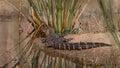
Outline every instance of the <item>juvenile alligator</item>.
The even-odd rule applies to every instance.
[[[99,47],[106,46],[112,46],[109,44],[101,43],[97,42],[93,43],[94,42],[85,42],[87,43],[83,42],[77,43],[73,43],[67,42],[71,39],[67,39],[62,36],[60,36],[54,33],[52,30],[48,29],[49,30],[45,31],[46,37],[45,36],[44,40],[42,40],[44,44],[45,42],[47,48],[48,47],[52,47],[56,49],[67,50],[78,50],[87,49]],[[45,30],[45,29],[44,28],[44,30]]]

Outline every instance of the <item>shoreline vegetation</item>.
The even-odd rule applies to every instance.
[[[34,3],[30,3],[33,4],[27,8],[28,7],[27,2],[27,0],[24,3],[24,0],[15,1],[5,0],[6,2],[5,3],[9,5],[13,8],[16,14],[19,13],[18,16],[14,16],[17,18],[18,18],[18,22],[16,23],[20,29],[21,29],[22,27],[23,31],[19,32],[19,39],[17,39],[19,42],[15,42],[20,44],[17,46],[17,52],[15,53],[16,54],[11,56],[14,58],[10,58],[5,66],[6,67],[12,66],[16,68],[16,67],[21,68],[29,68],[27,67],[34,68],[43,68],[47,67],[58,68],[68,68],[73,67],[71,68],[76,68],[85,67],[83,68],[90,67],[101,67],[106,68],[113,67],[119,68],[120,61],[120,56],[119,49],[120,41],[119,24],[120,20],[119,12],[115,14],[114,15],[113,7],[110,1],[113,1],[111,0],[107,0],[108,2],[103,1],[105,0],[97,0],[94,2],[93,2],[89,0],[85,0],[82,2],[81,3],[82,6],[81,11],[82,9],[79,19],[75,22],[77,22],[74,29],[76,30],[72,32],[75,34],[69,34],[69,31],[65,38],[72,38],[74,39],[69,42],[81,42],[79,41],[88,42],[100,42],[107,43],[112,45],[112,47],[107,47],[109,46],[95,48],[83,50],[57,50],[52,48],[48,49],[44,49],[44,47],[45,45],[41,43],[40,38],[36,38],[32,39],[31,40],[32,36],[35,36],[34,33],[30,36],[28,35],[28,39],[25,39],[22,43],[20,43],[23,40],[29,32],[30,31],[35,28],[36,29],[35,33],[37,33],[37,31],[41,23],[45,22],[49,22],[46,24],[49,26],[53,26],[54,29],[55,27],[55,32],[61,33],[65,31],[67,32],[66,28],[67,26],[63,24],[68,24],[70,28],[70,31],[73,27],[73,25],[69,24],[67,21],[67,14],[64,20],[60,18],[64,17],[64,15],[62,11],[64,11],[60,6],[64,5],[62,0],[58,0],[61,1],[59,3],[53,2],[51,1],[53,0],[49,0],[50,4],[46,1],[47,2],[41,2],[34,5]],[[27,22],[27,17],[31,16],[36,23],[32,23],[35,24],[35,27],[29,26],[30,25],[28,21]],[[80,0],[71,0],[69,1],[74,1],[70,9],[64,10],[66,11],[65,13],[70,10],[75,9],[74,3],[75,3]],[[72,14],[69,16],[68,17],[68,21],[74,20],[73,21],[77,19],[78,18],[74,18],[74,13],[72,16]],[[42,11],[40,12],[35,12],[36,8],[33,6],[37,5],[38,9],[36,9]],[[52,8],[52,4],[50,3],[58,4],[56,7]],[[4,22],[2,21],[4,17],[0,15],[0,22]],[[16,63],[11,64],[13,62],[9,60],[17,60]],[[19,6],[15,7],[14,4],[16,5],[18,2],[19,4]],[[53,13],[52,9],[55,10],[56,15],[54,14]],[[39,17],[39,15],[41,15],[43,14],[43,18]],[[32,12],[30,7],[34,8]],[[48,11],[44,10],[46,9],[50,9]],[[4,10],[7,12],[9,12],[9,10]],[[44,1],[42,0],[35,0],[38,1]],[[66,3],[66,7],[63,8],[66,8],[67,6],[67,1]],[[56,24],[54,23],[59,22],[59,24]],[[7,19],[12,19],[8,17],[10,16],[6,16],[9,18]],[[107,12],[111,10],[113,11],[109,12]],[[39,14],[37,16],[37,13],[41,13]],[[59,27],[57,29],[56,25]],[[69,15],[70,12],[68,12],[68,15]],[[58,11],[58,15],[57,13],[56,11]],[[46,15],[46,16],[45,16],[44,15],[45,13]],[[11,2],[12,6],[10,4]],[[13,15],[15,14],[13,13],[12,13]],[[46,18],[46,17],[47,16],[49,17]],[[55,21],[52,20],[56,19],[55,20]],[[62,20],[63,22],[63,23],[61,22]],[[60,27],[63,26],[65,26],[64,27]],[[65,0],[68,1],[70,0]],[[15,4],[16,1],[17,3]],[[39,5],[41,4],[42,6]],[[30,1],[32,0],[28,0]],[[103,16],[102,14],[103,12]]]

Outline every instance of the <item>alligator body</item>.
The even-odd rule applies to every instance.
[[[45,42],[47,47],[52,47],[56,49],[67,50],[78,50],[87,49],[99,47],[106,46],[110,46],[112,45],[98,42],[92,43],[94,42],[88,42],[84,43],[86,42],[75,43],[71,43],[66,40],[70,40],[69,39],[65,39],[64,37],[59,38],[55,36],[52,34],[52,37],[50,34],[49,37],[47,37]],[[54,36],[54,37],[53,38],[53,36]]]
[[[48,30],[48,34],[46,30],[45,33],[46,31],[46,37],[44,39],[43,43],[47,44],[46,45],[46,47],[52,47],[56,49],[67,50],[78,50],[87,49],[99,47],[106,46],[110,46],[112,45],[108,44],[98,42],[92,43],[94,42],[85,42],[87,43],[83,42],[77,43],[73,43],[67,42],[72,39],[67,39],[62,36],[60,36],[52,32],[50,31],[52,30]]]

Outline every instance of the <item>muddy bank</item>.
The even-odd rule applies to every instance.
[[[1,2],[0,0],[0,67],[4,64],[11,60],[11,58],[13,58],[15,56],[16,50],[15,48],[14,50],[9,52],[10,53],[5,52],[7,51],[15,46],[16,46],[16,44],[18,41],[18,28],[17,19],[18,21],[17,17],[17,13],[12,7],[7,4],[2,0]]]

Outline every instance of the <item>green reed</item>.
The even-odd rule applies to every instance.
[[[34,1],[32,0],[28,0],[29,3],[32,8],[33,8],[34,12],[34,13],[36,17],[40,22],[41,20],[43,24],[44,23],[53,28],[56,33],[61,33],[59,34],[63,33],[72,32],[72,31],[74,27],[75,23],[77,23],[77,22],[81,15],[86,5],[89,1],[90,0],[38,0]]]
[[[119,27],[116,26],[115,16],[114,9],[114,4],[113,0],[107,0],[109,1],[102,0],[98,0],[99,5],[103,14],[103,15],[105,21],[105,25],[106,23],[107,28],[113,37],[118,46],[120,47],[120,39],[119,41],[120,36],[118,34],[119,31],[118,30]]]

